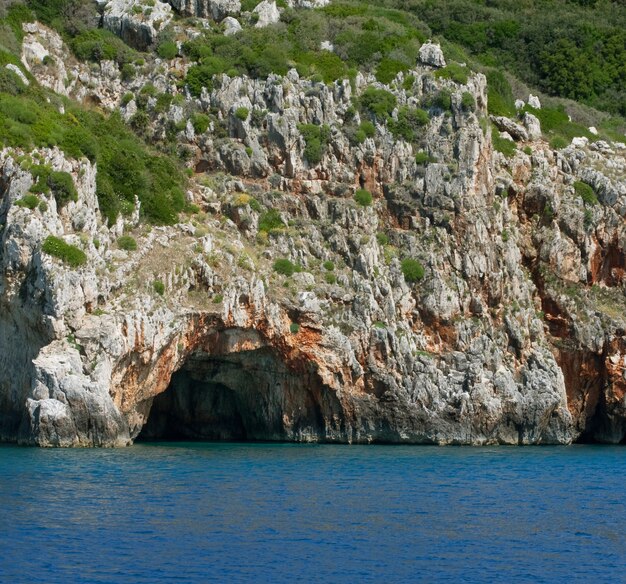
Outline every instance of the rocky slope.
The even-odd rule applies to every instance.
[[[263,80],[223,76],[196,100],[175,83],[185,64],[177,60],[125,82],[111,62],[96,69],[73,63],[59,36],[40,25],[27,25],[22,60],[41,83],[69,96],[119,110],[130,123],[137,113],[141,88],[148,84],[174,97],[165,109],[147,97],[148,133],[158,143],[174,125],[194,170],[187,199],[198,209],[173,227],[152,227],[139,222],[139,208],[109,228],[100,216],[95,189],[96,168],[87,160],[70,160],[56,148],[25,152],[6,148],[0,155],[0,439],[44,446],[121,446],[139,437],[458,444],[542,444],[590,440],[619,443],[626,437],[626,364],[624,274],[626,194],[626,145],[579,139],[557,152],[542,139],[538,119],[528,112],[522,120],[493,119],[517,147],[510,158],[493,149],[484,75],[471,73],[463,85],[433,74],[446,63],[437,45],[424,45],[420,63],[385,86],[365,75],[331,85],[300,78],[295,70]],[[71,174],[78,198],[60,207],[52,194],[39,196],[47,203],[30,208],[23,202],[35,180],[34,163]],[[86,253],[87,262],[75,268],[41,248],[52,235]],[[389,91],[395,102],[387,115],[365,131],[371,89]],[[239,2],[170,3],[193,14],[219,6],[226,18]],[[137,250],[120,249],[123,233],[136,239]],[[579,182],[589,185],[596,200],[581,198]],[[207,116],[206,130],[191,123],[199,112]]]

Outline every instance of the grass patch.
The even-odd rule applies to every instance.
[[[364,207],[368,207],[372,205],[373,199],[372,194],[368,190],[364,189],[358,189],[355,194],[354,199],[360,206]]]
[[[128,235],[123,235],[117,239],[117,244],[120,249],[127,251],[135,251],[137,248],[137,242],[132,236]]]
[[[401,269],[405,279],[409,283],[415,283],[423,279],[425,271],[421,263],[413,258],[408,258],[401,261]]]
[[[60,238],[50,235],[45,240],[42,246],[42,251],[47,254],[61,259],[65,263],[74,268],[80,267],[85,264],[87,260],[87,256],[82,250],[75,246],[67,243]]]

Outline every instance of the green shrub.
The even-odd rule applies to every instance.
[[[557,150],[565,148],[569,145],[570,142],[565,138],[559,135],[557,135],[550,139],[550,147],[555,150]]]
[[[410,283],[414,283],[421,280],[424,276],[424,269],[420,262],[414,259],[408,258],[401,261],[401,269],[403,274],[406,281]]]
[[[137,243],[135,239],[129,235],[123,235],[117,239],[117,244],[120,249],[128,251],[135,251],[137,248]]]
[[[107,30],[98,28],[94,28],[83,32],[72,39],[70,45],[75,54],[80,60],[100,62],[104,60],[114,60],[120,65],[131,62],[137,54],[120,39],[112,33]]]
[[[289,277],[293,275],[297,271],[299,271],[297,266],[287,259],[279,259],[274,262],[273,267],[274,271],[282,275]]]
[[[371,206],[373,199],[372,194],[368,190],[362,189],[358,189],[355,194],[354,198],[357,203],[362,206],[365,207]]]
[[[47,254],[58,258],[72,267],[75,268],[85,264],[87,260],[87,256],[82,250],[75,246],[68,244],[60,238],[50,235],[45,240],[42,246],[42,251]]]
[[[235,117],[242,121],[246,121],[248,118],[250,113],[248,108],[244,107],[240,107],[235,110]]]
[[[395,79],[399,72],[405,71],[410,68],[403,62],[389,58],[383,58],[379,63],[376,72],[376,77],[378,81],[385,84],[389,84]]]
[[[370,121],[366,120],[361,123],[359,128],[364,134],[367,138],[372,138],[374,137],[376,132],[376,128],[374,124]]]
[[[323,263],[323,265],[324,269],[328,271],[334,271],[335,267],[334,263],[332,261],[328,260]]]
[[[301,124],[297,126],[305,141],[304,155],[309,164],[316,165],[320,163],[327,146],[330,135],[330,128],[326,125],[321,126],[312,124]]]
[[[502,153],[507,157],[511,157],[517,152],[517,148],[514,142],[508,139],[500,137],[498,129],[494,127],[492,133],[492,143],[495,150]]]
[[[441,89],[443,90],[439,91],[432,101],[432,106],[444,111],[451,111],[452,107],[452,97],[450,91],[446,89]]]
[[[164,283],[160,280],[155,280],[153,283],[153,288],[156,293],[161,296],[163,296],[165,292],[165,287]]]
[[[358,104],[361,111],[370,115],[381,121],[385,121],[389,119],[397,104],[397,99],[393,94],[383,89],[378,89],[370,86],[363,93],[358,100]]]
[[[467,91],[462,94],[461,106],[464,111],[469,112],[474,111],[476,107],[476,103],[473,95]]]
[[[38,207],[40,203],[40,199],[35,194],[29,193],[14,203],[18,206],[26,208],[33,210]]]
[[[436,158],[423,151],[418,151],[415,156],[415,160],[416,164],[421,165],[425,165],[429,163],[436,162]]]
[[[178,49],[176,43],[168,40],[163,42],[158,45],[157,49],[157,53],[159,57],[166,60],[170,60],[175,58],[178,53]]]
[[[598,204],[598,200],[596,195],[592,187],[588,184],[584,182],[580,181],[574,182],[574,187],[576,195],[582,199],[585,204],[594,205]]]
[[[498,70],[491,70],[487,72],[488,108],[490,114],[500,116],[512,117],[515,113],[514,99],[510,83],[502,71]]]
[[[383,232],[378,232],[376,236],[377,241],[379,245],[383,246],[388,245],[389,241],[388,235]]]
[[[468,68],[460,65],[456,63],[450,63],[445,67],[436,71],[435,76],[436,78],[449,79],[453,81],[458,84],[466,84],[468,80]]]
[[[404,106],[399,109],[398,113],[397,120],[389,119],[389,129],[397,139],[401,138],[408,142],[413,142],[416,138],[418,131],[429,122],[429,117],[427,112],[422,109],[415,109]]]
[[[194,130],[197,134],[204,134],[208,130],[210,123],[210,118],[206,114],[198,113],[194,113],[192,117],[192,123]]]
[[[297,323],[293,322],[290,326],[290,332],[293,334],[298,334],[300,330],[300,325]]]
[[[223,295],[221,294],[217,294],[213,297],[212,301],[214,304],[218,304],[222,303],[223,299]]]
[[[325,281],[329,284],[335,284],[337,281],[336,275],[331,272],[326,272],[325,275]]]
[[[273,230],[278,229],[284,228],[286,226],[280,215],[279,211],[275,209],[271,209],[260,215],[258,227],[259,231],[268,233]]]
[[[121,69],[121,77],[123,81],[130,81],[135,78],[137,72],[136,71],[135,66],[131,63],[125,63]]]
[[[68,172],[54,171],[48,166],[36,166],[31,169],[31,172],[37,181],[30,190],[35,193],[42,193],[46,194],[51,191],[54,196],[59,209],[69,202],[78,200],[78,194],[71,176]]]

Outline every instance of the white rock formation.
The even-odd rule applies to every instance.
[[[421,62],[427,65],[439,68],[447,66],[443,53],[439,44],[428,41],[421,46],[419,52],[419,57]]]

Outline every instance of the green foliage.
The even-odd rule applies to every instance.
[[[383,232],[378,232],[376,236],[377,241],[379,245],[384,246],[389,244],[389,239],[387,235]]]
[[[467,84],[469,71],[467,67],[464,67],[456,63],[452,62],[445,67],[436,71],[435,76],[436,78],[449,79],[458,84]]]
[[[408,142],[412,142],[416,139],[419,129],[428,124],[429,120],[428,114],[425,110],[410,108],[407,106],[402,106],[398,111],[397,120],[389,120],[389,128],[396,138],[401,138]]]
[[[85,264],[87,260],[87,256],[82,250],[75,246],[68,244],[60,238],[50,235],[45,240],[42,246],[42,251],[60,259],[65,263],[74,268],[78,267]]]
[[[383,89],[379,89],[369,86],[363,93],[358,100],[358,106],[363,113],[367,114],[380,121],[385,121],[389,119],[397,104],[397,99],[393,94]]]
[[[305,141],[304,156],[311,165],[315,165],[320,163],[327,146],[330,135],[330,128],[326,125],[321,126],[312,124],[301,124],[297,126]]]
[[[78,194],[71,176],[69,173],[60,171],[51,171],[47,177],[47,183],[51,190],[60,208],[70,201],[78,201]]]
[[[30,190],[34,193],[41,193],[45,194],[52,192],[59,208],[63,206],[70,201],[78,201],[78,194],[74,185],[73,180],[70,174],[66,172],[54,171],[49,166],[37,165],[30,169],[33,176],[36,180]]]
[[[382,83],[389,84],[394,80],[399,72],[405,71],[409,69],[409,66],[404,62],[389,58],[383,58],[378,65],[376,72],[376,79]]]
[[[97,193],[102,213],[112,224],[122,209],[134,206],[135,196],[141,201],[143,216],[156,223],[174,223],[177,213],[184,207],[184,190],[185,178],[179,167],[170,158],[155,155],[127,128],[118,114],[113,114],[107,118],[94,110],[88,110],[69,102],[65,104],[66,114],[60,114],[57,108],[58,99],[35,86],[25,89],[25,95],[15,96],[4,93],[0,94],[0,144],[9,147],[25,148],[58,146],[69,156],[77,158],[84,156],[98,164]],[[47,173],[36,182],[41,193],[51,186],[60,205],[77,198],[76,191],[68,174]]]
[[[425,271],[423,267],[420,262],[412,258],[408,258],[401,261],[401,269],[405,279],[409,283],[414,283],[420,281],[424,276]]]
[[[258,227],[259,231],[268,233],[276,229],[280,229],[285,227],[285,224],[282,219],[278,210],[274,209],[270,209],[261,215],[259,219],[259,223]]]
[[[296,271],[300,271],[297,265],[293,264],[290,260],[286,259],[279,259],[274,262],[273,268],[276,273],[289,277],[293,275]]]
[[[155,280],[153,283],[153,289],[158,295],[163,296],[165,292],[165,284],[160,280]]]
[[[444,88],[438,92],[432,100],[431,105],[434,107],[443,111],[448,111],[448,112],[452,110],[452,96],[449,90]]]
[[[472,94],[468,92],[464,92],[462,95],[461,106],[464,111],[469,112],[474,111],[476,107],[476,103],[474,98]]]
[[[507,157],[511,157],[517,152],[517,148],[514,142],[508,139],[500,137],[499,131],[494,125],[492,128],[492,143],[495,150],[503,154]]]
[[[331,272],[326,272],[324,276],[326,283],[331,284],[331,285],[336,283],[337,279],[335,275]]]
[[[244,107],[240,107],[235,110],[235,117],[242,121],[246,121],[248,118],[250,113],[248,108]]]
[[[129,235],[123,235],[117,239],[117,244],[120,249],[128,251],[135,251],[137,248],[137,243],[135,239]]]
[[[130,62],[136,57],[136,53],[115,35],[107,30],[103,29],[91,29],[80,33],[76,37],[71,40],[70,45],[74,53],[80,60],[98,62],[105,60],[111,60],[116,61],[120,66]]]
[[[176,43],[172,41],[168,40],[159,44],[157,48],[157,53],[159,57],[166,60],[170,60],[175,58],[178,53],[178,49]]]
[[[564,138],[564,137],[557,135],[550,139],[550,147],[555,150],[557,150],[565,148],[569,145],[569,141]]]
[[[334,263],[332,261],[328,260],[323,263],[323,265],[324,269],[328,271],[334,271],[335,267]]]
[[[204,134],[208,130],[210,123],[210,118],[206,114],[198,113],[194,113],[192,117],[192,123],[194,130],[196,134]]]
[[[370,121],[368,120],[364,120],[360,125],[360,129],[364,134],[367,138],[372,138],[374,137],[376,132],[376,128],[374,124]]]
[[[18,206],[26,208],[33,210],[38,207],[40,203],[40,199],[35,194],[29,193],[14,203]]]
[[[514,98],[510,83],[504,74],[501,70],[491,69],[486,74],[488,86],[488,109],[490,114],[498,116],[503,116],[512,117],[515,113]]]
[[[373,199],[372,194],[368,190],[362,189],[358,189],[355,194],[354,199],[360,206],[367,207],[372,205]]]
[[[550,108],[546,107],[539,109],[535,109],[527,105],[523,111],[531,113],[539,119],[544,136],[549,139],[551,147],[555,149],[567,147],[573,138],[579,136],[584,136],[593,140],[593,136],[589,131],[587,127],[569,120],[569,116],[563,108]]]
[[[296,334],[298,334],[300,330],[300,325],[297,323],[293,322],[290,326],[290,332],[295,335]]]
[[[615,113],[626,114],[626,86],[624,82],[626,67],[626,5],[622,2],[599,0],[543,0],[539,2],[514,2],[510,0],[448,0],[444,3],[427,0],[413,0],[407,5],[428,24],[434,33],[462,46],[487,66],[503,66],[526,82],[554,95],[580,100],[593,106]],[[490,112],[499,115],[506,115],[502,104],[496,104],[490,94]],[[391,5],[408,6],[401,0],[391,0]]]
[[[580,181],[576,181],[574,184],[574,188],[576,195],[582,199],[584,203],[590,205],[594,205],[598,204],[598,200],[596,194],[593,189],[590,185],[584,182]]]
[[[415,156],[415,160],[416,164],[421,165],[425,165],[429,163],[436,162],[436,158],[423,151],[418,151]]]

